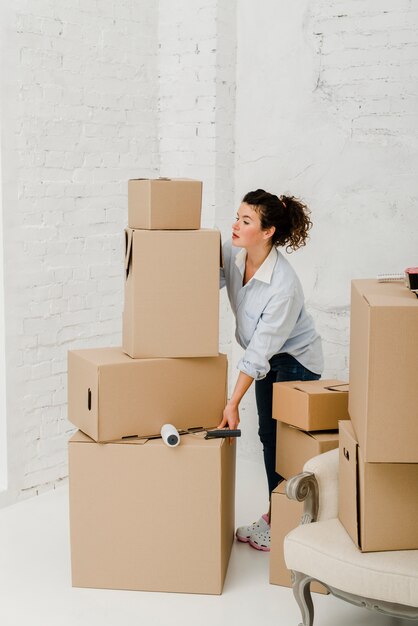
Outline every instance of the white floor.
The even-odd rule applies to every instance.
[[[290,589],[270,585],[268,581],[269,555],[255,550],[245,544],[235,542],[223,594],[214,596],[80,589],[72,588],[70,576],[68,509],[68,491],[65,487],[0,510],[0,626],[136,626],[140,625],[229,626],[238,623],[244,626],[269,625],[297,626],[300,621],[300,614]],[[315,612],[315,626],[405,626],[412,622],[387,618],[327,596],[314,594]],[[239,460],[237,475],[237,525],[253,521],[265,508],[266,491],[262,467],[254,462]]]

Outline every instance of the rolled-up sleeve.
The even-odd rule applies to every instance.
[[[270,370],[269,360],[278,352],[289,337],[294,328],[302,308],[302,304],[297,297],[291,296],[284,298],[272,297],[265,308],[259,319],[254,333],[248,345],[242,358],[238,363],[238,369],[257,380],[264,378]]]

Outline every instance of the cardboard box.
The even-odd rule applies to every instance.
[[[286,486],[286,481],[282,481],[272,493],[271,500],[271,534],[270,557],[270,583],[273,584],[292,588],[291,573],[286,567],[283,548],[284,538],[288,533],[299,525],[303,512],[303,503],[288,499],[285,492]],[[311,590],[319,593],[328,594],[328,590],[318,582],[311,583]]]
[[[276,471],[282,476],[287,479],[303,471],[303,467],[306,462],[313,457],[327,451],[338,447],[338,431],[322,431],[310,432],[304,431],[283,422],[277,422],[277,429],[276,460]]]
[[[376,280],[353,280],[352,284],[351,299],[350,377],[349,413],[366,462],[383,462],[418,463],[418,458],[418,298],[402,283],[380,283]]]
[[[193,231],[155,231],[126,229],[126,265],[125,300],[123,319],[123,349],[132,358],[217,356],[219,347],[219,290],[220,234],[217,230],[205,229]]]
[[[180,179],[160,178],[158,179],[134,179],[128,181],[128,224],[130,228],[137,229],[176,230],[199,229],[201,221],[202,187],[202,181],[187,179]]]
[[[393,550],[418,549],[418,464],[386,463],[371,463],[365,462],[352,425],[350,421],[342,421],[340,425],[339,488],[339,518],[354,542],[363,552]]]
[[[159,434],[163,424],[170,423],[180,429],[199,427],[215,427],[220,423],[227,398],[227,358],[222,353],[216,357],[181,359],[131,359],[119,348],[100,348],[68,351],[68,420],[96,441],[109,441],[128,436],[150,436]]]
[[[171,449],[159,439],[144,441],[138,440],[99,444],[78,431],[69,442],[70,518],[71,540],[72,584],[77,587],[214,594],[221,594],[234,536],[235,446],[222,439],[204,440],[202,436],[192,435],[182,436],[180,445]]]
[[[348,384],[342,381],[333,379],[331,380],[303,381],[280,382],[273,384],[273,418],[307,431],[332,430],[338,429],[338,421],[342,419],[348,419]]]

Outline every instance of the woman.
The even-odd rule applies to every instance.
[[[239,424],[239,404],[254,379],[259,425],[259,436],[263,446],[264,461],[270,494],[284,478],[275,472],[276,440],[276,422],[272,417],[272,388],[273,382],[295,380],[318,380],[324,368],[320,335],[316,331],[311,316],[306,312],[301,284],[293,268],[278,248],[284,246],[291,251],[305,245],[311,225],[308,208],[294,197],[277,196],[260,189],[245,194],[238,211],[236,220],[232,228],[232,239],[223,245],[224,267],[221,278],[221,286],[226,285],[231,306],[236,319],[236,339],[245,352],[238,364],[239,374],[234,390],[225,408],[219,428],[228,427],[235,430]],[[255,523],[238,528],[236,535],[238,540],[250,543],[252,547],[262,550],[270,550],[270,536],[269,515],[265,514]]]

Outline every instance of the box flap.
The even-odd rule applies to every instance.
[[[365,300],[367,301],[370,307],[418,307],[418,300],[414,294],[410,290],[403,286],[404,291],[398,294],[369,294],[364,295]]]
[[[288,481],[284,480],[282,480],[279,484],[273,491],[273,493],[282,495],[286,494],[286,486]]]
[[[335,379],[330,380],[304,381],[296,381],[294,384],[294,388],[305,393],[312,394],[321,394],[326,393],[331,390],[334,391],[336,387],[343,386],[347,386],[348,388],[348,383]]]
[[[146,443],[151,439],[145,437],[127,436],[128,437],[124,437],[121,439],[117,440],[107,443],[120,444],[142,445]]]
[[[341,384],[326,386],[325,389],[329,391],[341,392],[348,393],[349,391],[349,383],[341,383]]]
[[[121,347],[101,347],[97,348],[87,348],[72,350],[68,351],[84,361],[93,365],[98,368],[102,366],[131,363],[132,359],[127,354],[123,352]]]
[[[86,434],[79,430],[78,430],[69,438],[69,443],[95,443],[94,440],[87,436]]]
[[[414,306],[418,307],[418,300],[414,294],[407,288],[403,282],[387,282],[389,283],[380,282],[376,279],[360,279],[351,281],[353,286],[362,296],[367,303],[372,307],[407,307]]]
[[[279,427],[287,430],[294,431],[319,442],[331,440],[338,440],[338,430],[325,430],[309,431],[305,431],[304,429],[294,425],[281,422]]]
[[[131,444],[144,444],[149,440],[146,438],[133,438],[129,437],[119,440],[112,441],[106,442],[97,442],[88,436],[82,431],[78,430],[72,436],[69,440],[69,443],[89,443],[97,445],[104,445],[124,443]]]
[[[336,430],[332,430],[328,431],[313,431],[309,433],[306,433],[319,442],[336,441],[338,441],[339,437],[339,432]]]

